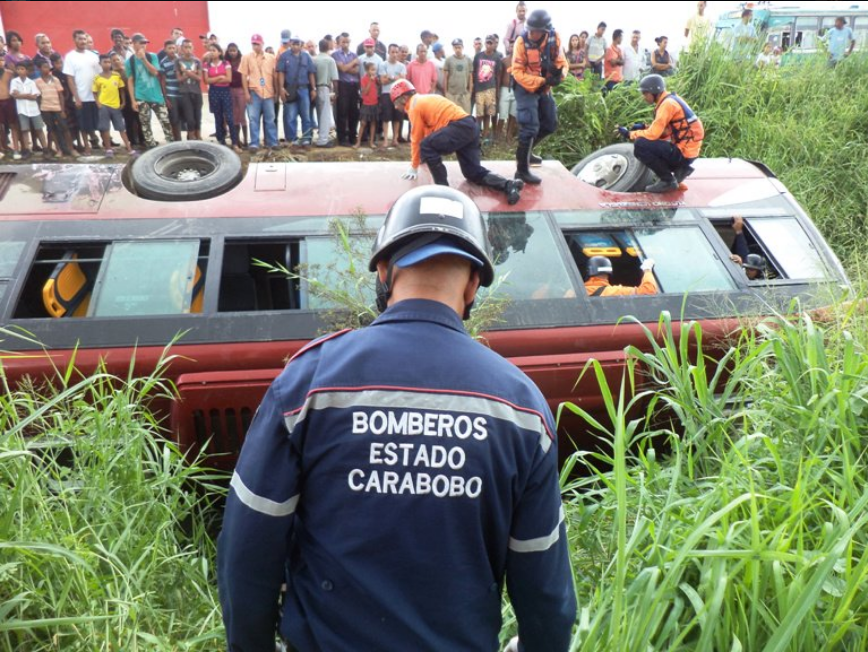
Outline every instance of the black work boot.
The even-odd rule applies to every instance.
[[[529,154],[529,167],[541,167],[543,159],[539,156],[534,154],[532,149]]]
[[[529,171],[529,161],[530,151],[532,147],[532,141],[528,144],[519,143],[516,153],[516,169],[515,178],[520,179],[526,184],[539,185],[543,180]]]
[[[679,188],[679,182],[670,174],[668,179],[661,179],[654,183],[649,185],[645,188],[645,192],[652,193],[664,193],[676,190]]]
[[[688,165],[684,165],[674,172],[674,178],[679,184],[692,174],[695,170],[692,166]]]
[[[427,164],[435,185],[449,186],[447,171],[442,160],[439,159],[435,161],[428,161]]]
[[[481,185],[504,192],[507,197],[507,201],[509,205],[515,205],[520,199],[520,193],[524,186],[524,182],[520,179],[509,180],[499,174],[489,173],[477,182]]]

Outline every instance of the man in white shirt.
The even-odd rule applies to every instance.
[[[627,46],[623,48],[624,60],[623,75],[624,81],[631,82],[638,81],[643,75],[646,67],[647,55],[646,49],[640,47],[641,34],[640,30],[633,30],[631,41]]]
[[[83,30],[75,30],[73,34],[75,49],[67,54],[64,59],[63,72],[69,79],[69,85],[76,109],[76,119],[79,131],[83,134],[80,142],[85,143],[84,152],[85,157],[91,155],[90,135],[95,133],[98,128],[98,112],[92,88],[95,78],[100,73],[99,56],[87,49],[87,33]]]
[[[590,69],[596,74],[602,77],[604,73],[604,58],[608,45],[604,35],[607,25],[605,22],[600,22],[596,32],[588,38],[587,51],[587,58]]]

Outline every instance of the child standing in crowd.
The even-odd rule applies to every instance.
[[[125,103],[125,98],[121,91],[126,85],[119,74],[113,71],[111,55],[101,55],[99,60],[102,71],[94,80],[93,87],[99,118],[98,128],[101,133],[105,155],[110,158],[114,156],[114,152],[111,148],[111,140],[110,133],[112,126],[119,132],[129,155],[136,155],[128,138],[122,112],[122,108]]]
[[[63,59],[60,53],[55,52],[49,57],[52,65],[52,73],[55,78],[60,81],[63,94],[63,105],[66,116],[66,124],[73,146],[78,153],[84,150],[80,140],[79,132],[74,99],[69,86],[70,82],[70,78],[63,73]]]
[[[212,43],[209,49],[211,56],[206,69],[206,81],[209,85],[209,108],[215,117],[217,141],[225,145],[226,131],[226,125],[229,126],[231,140],[233,148],[237,153],[241,152],[238,139],[238,129],[234,119],[230,87],[232,74],[232,68],[224,59],[223,49],[217,43]]]
[[[201,87],[203,66],[200,60],[193,56],[193,42],[186,38],[181,45],[180,55],[176,63],[177,75],[179,80],[181,117],[187,128],[187,140],[201,140],[201,124],[203,100]]]
[[[44,127],[38,102],[40,94],[35,82],[29,76],[33,68],[29,59],[16,64],[17,77],[12,80],[10,88],[11,95],[15,98],[19,124],[21,132],[21,143],[22,151],[13,155],[14,160],[31,156],[30,145],[30,137],[31,131],[34,142],[38,141],[46,157],[50,156],[51,152],[48,148],[43,131]]]
[[[379,101],[379,81],[377,75],[377,63],[370,61],[365,64],[365,74],[361,80],[361,93],[362,103],[360,117],[360,127],[354,148],[360,147],[362,136],[365,132],[366,127],[370,124],[369,137],[369,144],[372,149],[375,145],[375,138],[376,126],[379,115],[378,105]],[[381,142],[381,148],[385,149],[385,142]]]
[[[15,100],[10,95],[10,87],[12,79],[14,76],[12,72],[4,67],[0,67],[0,130],[2,130],[2,138],[0,138],[0,144],[5,152],[9,151],[6,141],[5,134],[8,129],[11,133],[13,155],[17,153],[20,146],[20,134]]]
[[[64,156],[79,156],[77,152],[73,152],[71,137],[67,126],[64,94],[62,84],[52,73],[52,65],[50,60],[43,59],[40,65],[41,76],[35,82],[41,96],[40,110],[50,138],[57,146],[58,150],[62,152]]]

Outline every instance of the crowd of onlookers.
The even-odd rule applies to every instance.
[[[36,34],[31,57],[20,33],[9,31],[0,46],[5,66],[0,72],[0,119],[2,154],[21,159],[40,149],[46,157],[89,155],[97,147],[109,158],[121,144],[113,140],[113,130],[129,154],[157,145],[152,123],[159,123],[164,141],[202,138],[202,116],[205,95],[217,128],[209,136],[238,150],[280,147],[280,141],[302,147],[361,146],[398,147],[404,140],[406,116],[394,108],[388,94],[394,81],[402,78],[411,81],[419,94],[440,93],[477,117],[484,142],[516,136],[516,108],[511,71],[513,43],[523,31],[528,8],[520,1],[502,36],[493,32],[466,45],[459,37],[445,43],[431,30],[423,30],[415,46],[380,40],[380,25],[371,22],[367,36],[354,49],[349,33],[329,34],[315,42],[283,29],[276,49],[267,45],[261,34],[252,35],[247,53],[236,42],[223,47],[215,33],[191,39],[178,27],[154,46],[144,34],[111,30],[112,49],[102,54],[94,49],[93,37],[82,30],[72,32],[74,48],[62,55],[47,34]],[[571,75],[580,80],[594,75],[607,90],[652,72],[668,77],[679,64],[666,36],[656,35],[653,48],[646,48],[641,31],[612,30],[602,21],[594,31],[568,35],[558,30]],[[757,32],[747,8],[741,25],[732,31],[732,48],[757,51]],[[684,29],[687,39],[707,38],[713,28],[702,0]],[[767,45],[756,61],[756,66],[779,66],[780,50]]]

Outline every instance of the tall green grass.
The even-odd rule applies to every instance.
[[[222,646],[222,628],[214,581],[214,550],[206,511],[220,492],[210,484],[211,474],[187,459],[166,439],[145,406],[147,396],[169,393],[173,388],[160,380],[162,366],[146,379],[118,378],[102,373],[78,380],[72,368],[58,371],[57,389],[9,388],[3,376],[0,358],[0,532],[0,650],[36,652],[53,651],[216,650]]]
[[[868,110],[868,58],[853,56],[831,70],[823,57],[792,63],[777,70],[756,70],[750,63],[734,61],[716,47],[705,51],[683,55],[677,73],[666,82],[695,109],[706,127],[703,157],[738,157],[763,162],[779,177],[809,213],[838,253],[847,263],[863,256],[864,243],[868,237]],[[650,120],[652,110],[640,97],[635,85],[622,85],[604,97],[590,81],[581,84],[570,79],[558,91],[560,126],[558,132],[542,144],[545,150],[570,166],[594,150],[616,141],[615,125]]]
[[[868,650],[868,363],[864,319],[852,310],[827,327],[807,317],[770,320],[743,334],[718,363],[702,352],[701,328],[695,323],[675,335],[668,315],[663,315],[656,331],[647,331],[650,352],[631,346],[623,386],[612,394],[597,363],[593,365],[614,427],[606,428],[574,404],[562,407],[583,416],[615,453],[601,460],[601,454],[577,454],[571,462],[590,470],[590,478],[563,482],[569,502],[570,539],[581,611],[573,651],[761,651]],[[630,421],[627,416],[635,403],[649,402],[646,418]],[[667,422],[658,426],[658,408],[666,408]],[[602,461],[612,470],[600,471]]]

